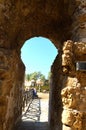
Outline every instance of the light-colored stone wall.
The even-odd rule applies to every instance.
[[[64,43],[63,50],[62,60],[63,72],[65,76],[64,80],[63,81],[63,88],[61,92],[63,105],[62,120],[63,126],[63,130],[85,130],[86,128],[86,95],[86,71],[77,71],[76,68],[76,62],[79,61],[86,61],[86,43],[78,42],[73,43],[72,41],[68,41]]]

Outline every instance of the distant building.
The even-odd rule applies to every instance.
[[[24,84],[26,87],[35,86],[36,83],[35,80],[30,80],[32,81],[25,80],[25,83]]]
[[[31,86],[35,86],[36,82],[33,78],[30,82],[31,82]]]
[[[27,87],[31,85],[31,82],[27,80],[25,80],[25,84],[23,84]]]
[[[39,86],[43,86],[44,84],[44,83],[41,79],[37,79],[39,80],[36,80],[36,85]]]

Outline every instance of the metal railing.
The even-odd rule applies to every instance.
[[[38,121],[40,120],[41,109],[40,108],[40,99],[35,95],[34,97],[33,93],[33,89],[28,90],[30,91],[24,91],[23,96],[23,104],[22,117],[23,120],[27,120],[25,119]]]
[[[31,88],[30,90],[26,91],[24,91],[22,97],[23,95],[22,107],[22,114],[24,114],[26,112],[23,113],[23,112],[26,108],[27,111],[27,109],[30,105],[33,99],[33,92]],[[14,128],[16,126],[17,124],[21,119],[23,115],[20,115],[16,120]]]
[[[27,91],[24,91],[23,96],[23,97],[22,110],[24,110],[25,106],[26,108],[28,104],[31,103],[31,102],[33,98],[33,91],[31,89]]]

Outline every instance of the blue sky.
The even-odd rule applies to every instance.
[[[32,38],[26,41],[21,49],[21,58],[26,67],[26,72],[24,73],[29,74],[34,72],[38,72],[40,71],[47,79],[48,73],[50,70],[52,64],[57,54],[58,53],[56,48],[49,39],[48,39],[41,37],[35,37],[33,38]]]

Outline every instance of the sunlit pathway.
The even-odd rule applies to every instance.
[[[48,130],[48,99],[43,99],[37,98],[39,99],[34,99],[31,104],[30,106],[23,115],[22,117],[22,121],[18,124],[16,130]]]
[[[40,122],[45,122],[46,121],[47,123],[48,119],[48,99],[41,99],[41,109]]]

